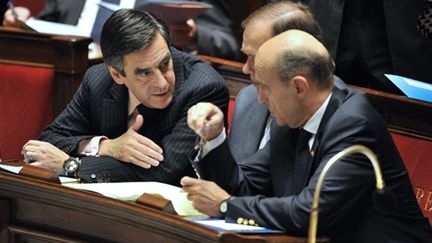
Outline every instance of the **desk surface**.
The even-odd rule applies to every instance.
[[[205,242],[306,242],[306,238],[301,238],[278,234],[274,235],[244,235],[227,232],[218,232],[187,220],[139,204],[112,199],[90,192],[76,190],[64,187],[60,185],[24,177],[0,171],[0,242],[57,242],[61,241],[74,242]],[[322,238],[320,242],[326,242]]]

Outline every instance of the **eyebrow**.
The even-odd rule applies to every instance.
[[[146,74],[150,72],[150,68],[141,68],[137,67],[134,71],[134,73],[135,75]],[[158,67],[163,63],[167,62],[167,60],[168,62],[170,58],[171,60],[171,53],[169,52],[167,52],[160,62],[159,61]]]
[[[159,65],[163,63],[168,62],[171,58],[171,54],[172,53],[168,52],[166,54],[159,64]]]

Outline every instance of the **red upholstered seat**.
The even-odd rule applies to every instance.
[[[0,63],[0,156],[3,160],[10,159],[22,159],[21,150],[22,146],[30,139],[35,139],[43,128],[53,120],[53,114],[54,72],[52,68]]]
[[[393,139],[404,161],[411,179],[418,202],[425,216],[429,218],[429,221],[432,225],[432,152],[432,140],[421,139],[395,133],[392,133]]]
[[[227,133],[229,134],[231,126],[233,114],[235,106],[235,97],[231,97],[229,101],[228,108],[227,117],[228,125],[228,129]]]

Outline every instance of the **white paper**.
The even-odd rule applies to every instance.
[[[7,171],[17,174],[19,174],[23,167],[24,166],[12,166],[0,164],[0,168]]]
[[[84,31],[80,30],[76,25],[72,25],[59,23],[48,21],[41,20],[33,18],[31,18],[26,21],[26,24],[32,28],[36,31],[41,33],[54,34],[60,35],[64,35],[81,36],[88,37],[90,36],[84,34]]]
[[[180,187],[173,186],[168,184],[156,182],[121,182],[119,183],[100,183],[78,184],[64,184],[63,186],[69,187],[71,188],[87,190],[99,193],[105,196],[112,198],[129,201],[135,201],[144,193],[157,194],[171,201],[176,212],[181,216],[205,216],[193,208],[192,202],[187,199],[186,194]]]
[[[239,224],[232,223],[228,223],[223,219],[211,219],[209,220],[194,220],[194,222],[205,225],[218,228],[223,230],[230,231],[259,231],[264,230],[267,228],[254,226]]]

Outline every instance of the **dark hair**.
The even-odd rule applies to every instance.
[[[314,17],[308,6],[300,3],[288,1],[279,1],[267,4],[255,11],[244,20],[241,25],[244,29],[250,22],[266,21],[270,21],[272,25],[272,36],[275,36],[285,31],[292,29],[296,29],[304,31],[312,35],[321,42],[323,41],[321,27]]]
[[[146,12],[137,11],[132,9],[121,9],[116,11],[115,11],[105,23],[102,30],[100,44],[105,63],[115,68],[119,72],[124,75],[123,57],[128,54],[141,50],[147,47],[156,33],[160,33],[169,46],[170,43],[170,37],[167,25],[156,17]]]
[[[302,75],[307,77],[315,83],[318,88],[323,89],[327,89],[333,86],[334,81],[333,74],[335,66],[333,61],[329,54],[325,55],[319,53],[312,50],[304,50],[297,49],[293,50],[289,50],[283,51],[280,56],[279,63],[279,69],[278,71],[280,79],[284,82],[291,80],[294,76],[298,75]]]

